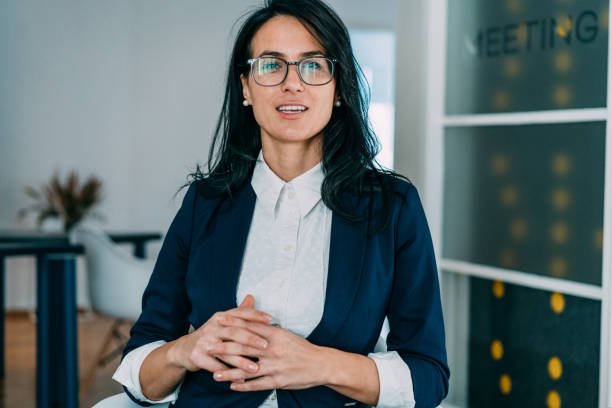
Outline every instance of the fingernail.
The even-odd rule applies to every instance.
[[[258,341],[257,340],[257,344],[259,347],[266,348],[267,346],[267,342],[262,340]]]
[[[213,350],[214,348],[214,344],[210,344],[206,346],[206,350],[209,351]]]
[[[231,384],[230,387],[232,390],[235,390],[236,386],[233,384]]]
[[[265,318],[268,322],[273,320],[273,317],[270,315],[266,314],[265,317]]]
[[[222,378],[222,374],[220,373],[215,373],[214,376],[217,380],[218,379]]]
[[[250,370],[255,371],[257,370],[257,366],[254,364],[249,364],[248,366]]]

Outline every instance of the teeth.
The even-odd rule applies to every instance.
[[[298,112],[305,111],[307,108],[303,106],[293,105],[287,105],[276,108],[280,111],[289,112]]]

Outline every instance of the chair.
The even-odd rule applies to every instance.
[[[73,228],[70,234],[70,241],[75,244],[82,244],[85,248],[85,254],[88,272],[88,284],[91,306],[95,312],[116,318],[113,325],[105,339],[92,367],[88,371],[80,388],[81,396],[87,391],[93,379],[98,366],[103,366],[121,352],[127,340],[120,330],[121,325],[127,322],[136,320],[141,312],[141,298],[154,266],[154,261],[139,259],[127,253],[112,242],[108,236],[97,226],[87,223],[80,223]],[[105,354],[114,338],[119,344],[110,354]]]
[[[108,397],[94,405],[92,408],[141,408],[139,404],[134,403],[125,393],[121,393]],[[168,408],[170,403],[165,403],[163,404],[157,404],[153,407],[158,408]]]

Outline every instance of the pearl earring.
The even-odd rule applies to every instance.
[[[244,105],[242,106],[248,107],[249,105],[249,103],[245,98],[242,103]]]
[[[334,104],[336,108],[337,107],[340,107],[342,104],[340,100],[336,100]]]

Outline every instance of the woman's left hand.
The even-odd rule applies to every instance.
[[[303,389],[325,384],[325,365],[330,361],[325,348],[317,346],[285,329],[254,322],[248,322],[238,319],[228,318],[222,325],[243,327],[259,335],[268,341],[268,345],[262,354],[252,357],[258,357],[259,370],[253,373],[234,368],[214,372],[214,380],[219,381],[232,381],[231,388],[236,391],[247,391],[281,389]],[[248,350],[238,343],[228,342],[220,342],[214,344],[209,353],[215,355],[236,355],[249,356]]]

